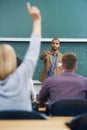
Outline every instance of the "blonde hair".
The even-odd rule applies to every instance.
[[[6,44],[2,44],[1,46],[0,44],[0,80],[4,80],[5,78],[16,70],[17,65],[16,54],[14,50],[10,45]]]

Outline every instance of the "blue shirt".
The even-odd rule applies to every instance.
[[[56,62],[57,56],[58,55],[53,55],[52,53],[52,61],[51,68],[49,69],[47,77],[53,76],[54,74],[54,70]]]

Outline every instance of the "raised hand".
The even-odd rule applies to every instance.
[[[27,3],[27,9],[30,15],[32,16],[33,20],[41,20],[40,10],[35,6],[31,6],[30,3]]]

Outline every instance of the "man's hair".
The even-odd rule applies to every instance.
[[[72,70],[76,65],[77,60],[77,56],[73,53],[66,53],[65,55],[64,53],[62,60],[62,64],[65,69],[69,69]]]
[[[60,40],[57,38],[53,38],[51,42],[55,41],[53,40],[58,40],[60,44]]]

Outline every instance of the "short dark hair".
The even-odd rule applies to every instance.
[[[53,40],[58,40],[60,44],[60,40],[57,38],[53,38],[51,42],[55,41]]]
[[[76,66],[77,58],[76,54],[72,53],[65,53],[63,56],[62,60],[62,64],[65,69],[70,69],[71,70]]]

